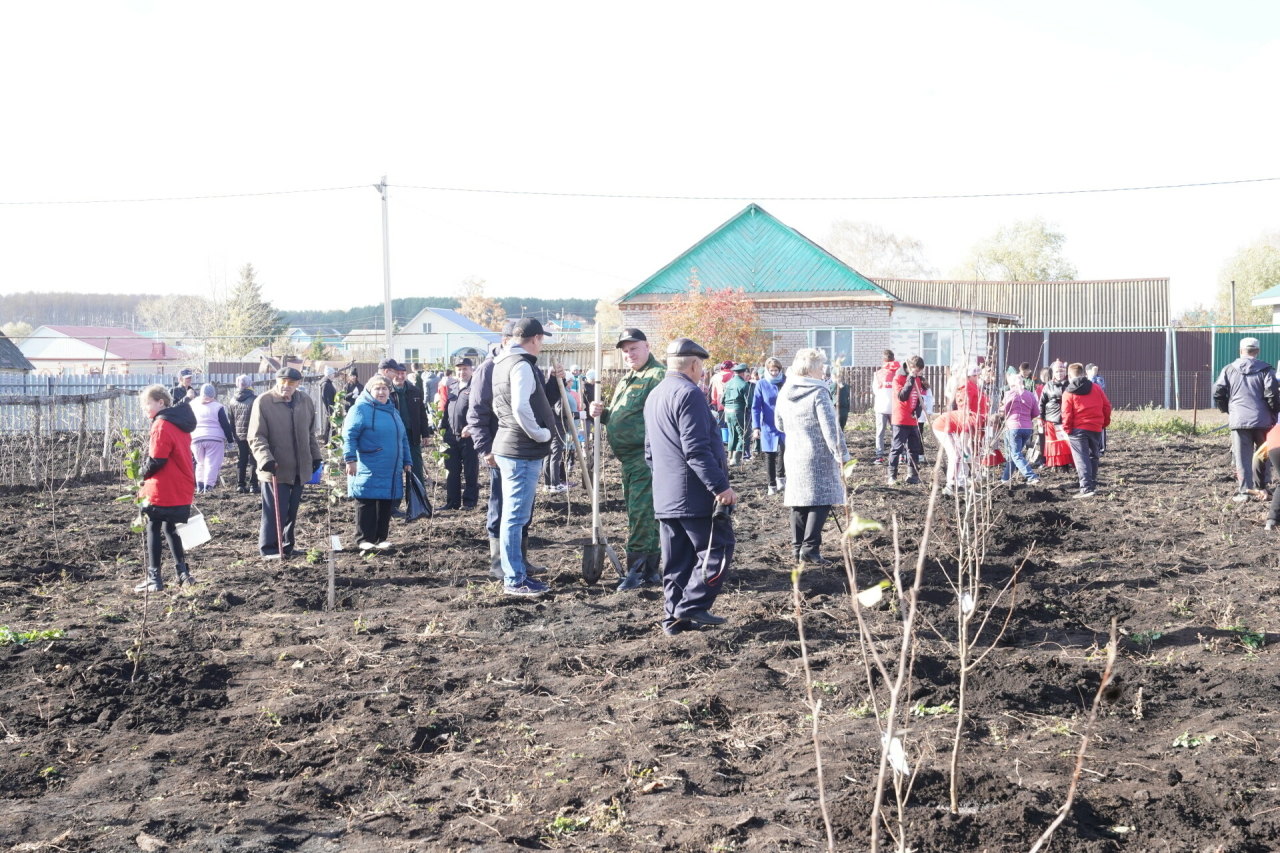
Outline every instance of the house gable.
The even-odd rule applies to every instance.
[[[733,288],[755,298],[821,298],[893,300],[892,295],[807,238],[753,203],[716,229],[621,298],[620,303],[665,301],[672,295],[687,292],[692,269],[703,284],[714,289]]]

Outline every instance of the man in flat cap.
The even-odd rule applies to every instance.
[[[620,379],[607,408],[600,400],[591,404],[589,414],[606,427],[608,440],[622,467],[622,481],[629,527],[626,548],[627,574],[618,587],[620,591],[638,588],[643,583],[659,581],[660,547],[657,522],[653,513],[653,483],[651,471],[645,461],[645,404],[651,393],[664,379],[667,370],[652,354],[645,334],[639,328],[625,328],[616,344],[629,371]]]
[[[693,627],[722,624],[726,619],[710,613],[734,550],[735,538],[728,511],[738,500],[729,483],[725,452],[714,417],[698,385],[708,353],[691,339],[679,338],[667,346],[667,376],[652,393],[644,411],[646,460],[654,475],[653,508],[660,525],[665,609],[664,632],[671,636]]]
[[[728,449],[731,467],[741,465],[746,444],[747,413],[749,409],[750,386],[744,377],[748,366],[742,362],[732,365],[732,376],[722,389],[720,398],[724,408],[725,422],[729,429],[729,438]]]
[[[324,461],[313,427],[316,413],[315,405],[308,394],[296,393],[303,377],[296,368],[285,367],[276,372],[276,385],[256,398],[250,416],[248,431],[249,444],[259,471],[262,513],[259,542],[260,554],[266,559],[288,558],[295,549],[295,523],[304,484]],[[276,524],[277,512],[281,523],[278,530]]]
[[[1232,454],[1238,482],[1237,493],[1233,499],[1239,502],[1247,501],[1252,491],[1266,489],[1268,458],[1255,456],[1255,449],[1265,442],[1267,433],[1276,421],[1276,415],[1280,410],[1280,389],[1273,366],[1258,358],[1261,343],[1255,337],[1244,337],[1239,344],[1239,358],[1224,367],[1213,387],[1213,399],[1219,410],[1229,414],[1229,426],[1232,437]]]
[[[445,510],[475,509],[478,501],[478,460],[467,424],[467,419],[473,374],[473,366],[470,359],[464,358],[454,363],[458,382],[456,386],[449,388],[444,415],[444,439],[448,448],[445,464],[447,473]]]

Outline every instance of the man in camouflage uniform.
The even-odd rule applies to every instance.
[[[625,328],[617,344],[629,371],[619,382],[608,407],[598,401],[591,403],[590,415],[606,426],[608,440],[622,467],[623,488],[627,511],[629,531],[626,544],[628,573],[619,586],[619,591],[634,589],[648,582],[661,583],[659,527],[653,509],[652,474],[645,460],[644,406],[649,394],[666,376],[666,367],[652,355],[645,334],[637,328]]]

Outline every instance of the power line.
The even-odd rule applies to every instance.
[[[411,189],[441,192],[536,196],[648,200],[705,201],[816,201],[821,202],[971,199],[1105,193],[1219,186],[1279,181],[1280,177],[1142,186],[1038,191],[985,193],[884,196],[700,196],[564,192],[407,185],[389,185],[401,189]]]
[[[12,206],[59,205],[83,205],[164,202],[276,196],[295,194],[330,192],[358,189],[365,189],[368,185],[298,189],[241,193],[168,197],[113,199],[0,201],[0,205]]]

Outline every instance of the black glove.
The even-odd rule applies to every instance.
[[[141,478],[144,480],[151,478],[161,470],[167,462],[167,458],[149,458],[145,464],[141,472]]]
[[[272,474],[277,470],[278,466],[276,460],[270,460],[259,468],[266,473]]]

